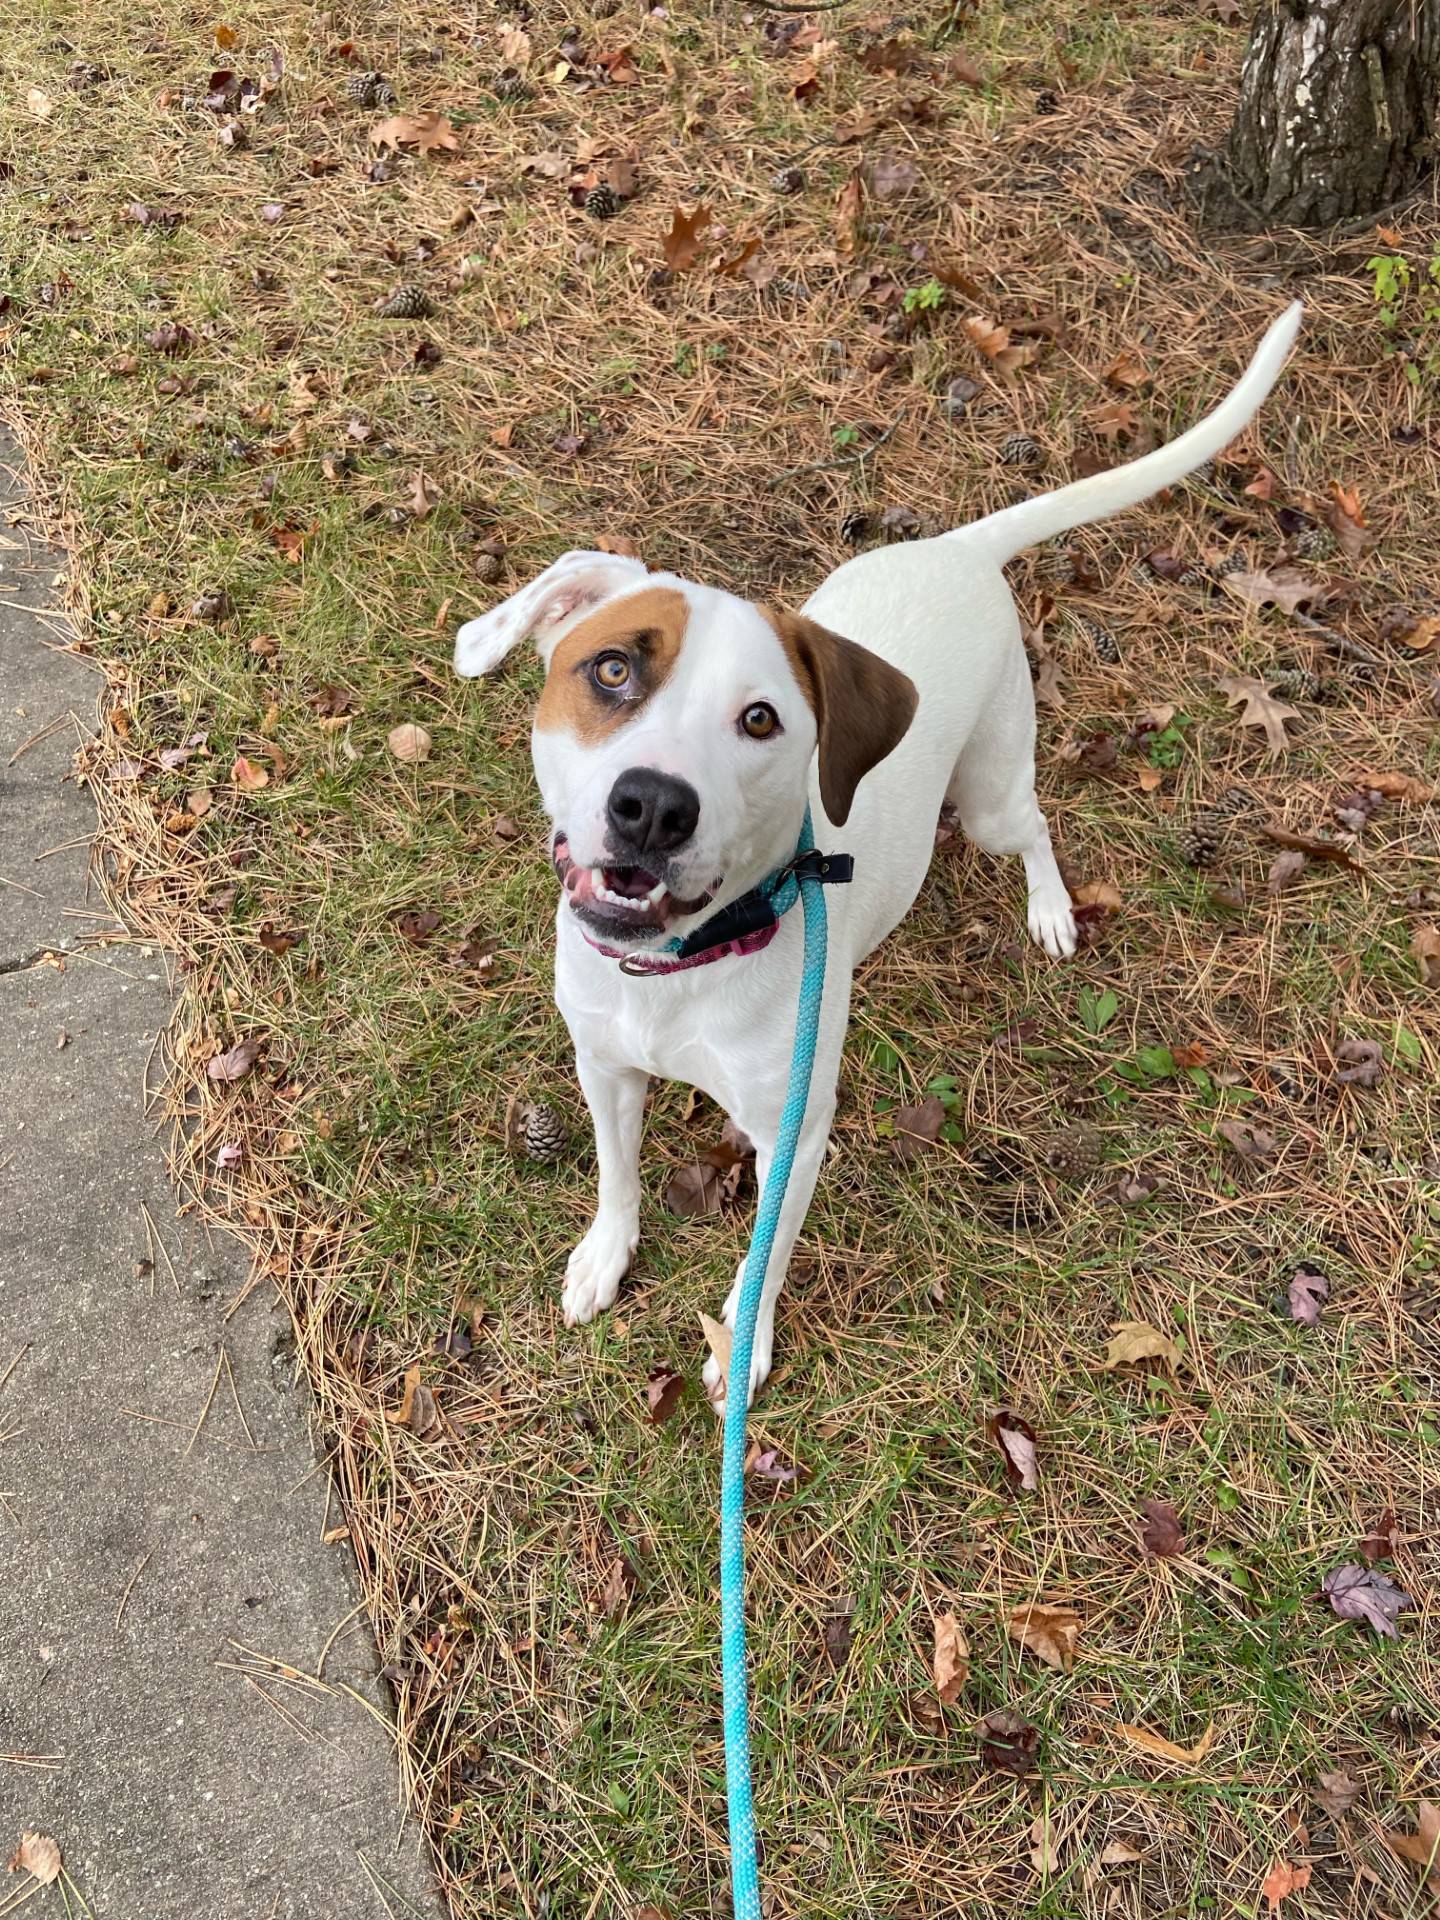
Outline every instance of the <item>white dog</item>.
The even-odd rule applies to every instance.
[[[793,858],[808,807],[819,850],[853,856],[853,880],[830,891],[828,964],[813,1086],[755,1329],[751,1395],[770,1373],[776,1301],[816,1183],[831,1125],[854,967],[900,922],[923,884],[942,802],[951,802],[968,837],[988,851],[1024,859],[1031,936],[1055,958],[1074,951],[1073,914],[1034,790],[1035,707],[1016,611],[1001,569],[1019,550],[1136,504],[1220,451],[1250,419],[1275,383],[1300,325],[1298,303],[1273,323],[1238,386],[1209,416],[1164,449],[935,538],[865,553],[832,572],[797,615],[772,610],[621,557],[571,551],[505,603],[459,629],[454,666],[463,677],[491,672],[520,640],[534,638],[548,670],[531,741],[561,892],[557,921],[556,998],[574,1041],[579,1078],[595,1124],[599,1191],[595,1220],[569,1259],[561,1302],[567,1326],[587,1322],[612,1304],[638,1245],[642,1117],[649,1074],[691,1083],[713,1098],[753,1142],[763,1185],[786,1092],[799,985],[802,913],[775,915],[768,886]],[[705,1369],[707,1392],[722,1407],[726,1383],[713,1357]],[[723,1312],[732,1322],[739,1277]]]

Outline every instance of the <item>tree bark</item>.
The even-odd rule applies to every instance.
[[[1276,226],[1321,227],[1371,214],[1409,192],[1432,163],[1440,82],[1440,0],[1265,0],[1255,22],[1242,69],[1240,99],[1226,144],[1201,172],[1196,186],[1206,222],[1258,229]]]

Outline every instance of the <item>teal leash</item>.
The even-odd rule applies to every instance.
[[[804,954],[790,1076],[773,1159],[759,1204],[734,1325],[723,1433],[721,1496],[721,1599],[723,1704],[734,1920],[762,1920],[751,1778],[744,1591],[744,1475],[750,1368],[755,1325],[765,1277],[805,1115],[814,1062],[826,967],[828,916],[821,877],[802,869],[798,882],[804,918]],[[806,854],[815,848],[808,808],[796,852]]]

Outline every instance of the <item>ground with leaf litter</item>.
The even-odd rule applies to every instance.
[[[1230,112],[1246,9],[1197,5],[685,12],[254,7],[229,18],[158,4],[11,10],[2,52],[15,135],[4,177],[6,374],[49,502],[70,512],[75,612],[113,687],[106,737],[84,768],[103,804],[107,863],[140,928],[183,956],[174,1084],[177,1159],[290,1299],[376,1626],[415,1784],[457,1914],[693,1916],[727,1911],[716,1605],[716,1430],[697,1390],[702,1333],[745,1241],[750,1175],[720,1116],[670,1086],[653,1094],[644,1249],[616,1312],[578,1335],[558,1324],[558,1277],[594,1174],[547,979],[552,889],[525,752],[534,663],[475,687],[449,677],[452,628],[572,545],[603,544],[792,605],[855,546],[922,533],[1156,444],[1221,395],[1285,297],[1310,303],[1300,352],[1260,424],[1196,483],[1014,568],[1041,700],[1040,783],[1085,929],[1076,961],[1052,967],[1024,941],[1019,871],[971,854],[945,824],[918,908],[860,979],[835,1149],[780,1317],[777,1370],[754,1420],[750,1526],[759,1814],[774,1915],[1413,1914],[1437,1839],[1435,1257],[1440,1170],[1428,1106],[1440,1047],[1436,762],[1433,204],[1356,234],[1217,242],[1193,231],[1183,178]]]

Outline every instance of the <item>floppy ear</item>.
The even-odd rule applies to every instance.
[[[489,611],[460,627],[456,637],[453,666],[460,677],[477,677],[495,670],[518,643],[533,635],[546,658],[561,623],[572,615],[589,610],[647,575],[647,568],[637,559],[591,551],[574,550],[563,555],[532,582]]]
[[[919,698],[911,680],[876,654],[800,615],[780,613],[771,616],[799,681],[814,709],[817,723],[820,794],[827,814],[835,826],[846,824],[859,781],[894,749],[909,728]]]

